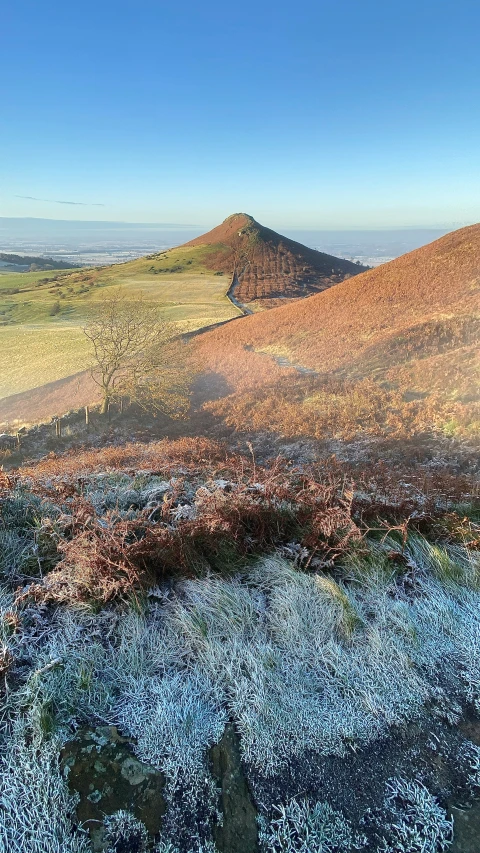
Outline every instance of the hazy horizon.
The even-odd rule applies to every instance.
[[[54,220],[39,218],[10,218],[0,217],[0,252],[15,252],[19,254],[36,254],[88,265],[100,265],[125,261],[153,252],[179,245],[198,236],[219,223],[213,222],[203,226],[173,223],[135,223],[94,220]],[[371,266],[376,266],[434,240],[446,233],[449,229],[408,227],[393,229],[307,229],[285,225],[277,228],[281,234],[307,246],[332,255],[356,261]],[[270,226],[269,221],[261,223]]]
[[[236,210],[219,219],[193,222],[161,222],[154,220],[114,219],[86,219],[31,216],[6,216],[0,215],[0,229],[3,222],[12,222],[25,221],[70,224],[83,226],[94,225],[109,225],[135,227],[139,226],[162,228],[160,229],[176,228],[181,229],[185,228],[200,229],[205,232],[219,224],[234,213],[245,213],[268,227],[272,227],[264,219],[260,220],[257,215],[252,214],[249,210],[244,211]],[[277,226],[294,230],[347,231],[366,231],[427,230],[454,230],[478,223],[476,220],[460,220],[447,222],[425,222],[417,225],[398,223],[394,225],[374,226],[367,226],[363,224],[351,224],[341,227],[337,225],[325,226],[316,225],[308,226],[290,223]]]

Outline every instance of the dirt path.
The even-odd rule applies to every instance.
[[[263,352],[260,350],[256,350],[252,345],[245,345],[244,348],[249,351],[253,352],[258,355],[264,356],[274,360],[279,367],[291,368],[303,375],[307,375],[316,376],[320,375],[318,371],[294,363],[284,356],[277,356],[271,353]]]
[[[227,297],[233,305],[239,309],[244,315],[249,315],[254,314],[252,310],[248,308],[236,298],[235,293],[240,283],[237,273],[234,273],[230,287],[227,292]]]

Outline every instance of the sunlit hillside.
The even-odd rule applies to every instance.
[[[171,325],[172,334],[186,333],[299,298],[329,287],[363,270],[358,265],[305,247],[258,224],[252,217],[240,214],[230,217],[214,230],[185,245],[121,264],[95,268],[30,272],[5,272],[0,275],[0,400],[59,382],[66,389],[64,399],[65,409],[88,403],[89,385],[80,380],[87,397],[79,394],[77,375],[89,367],[90,357],[88,343],[82,333],[82,327],[104,298],[119,286],[132,302],[142,293],[144,299],[157,305],[162,318]],[[0,420],[7,423],[18,420],[14,401],[3,416],[0,408]],[[44,404],[40,409],[34,406],[27,420],[48,416],[50,410]],[[54,389],[58,399],[51,412],[57,414],[62,408],[62,393]],[[49,386],[45,395],[48,400],[51,390]]]
[[[234,277],[234,296],[251,311],[256,311],[295,300],[326,289],[365,270],[361,265],[305,246],[270,229],[259,223],[249,214],[239,213],[230,216],[222,223],[211,231],[192,240],[185,245],[209,251],[210,263]]]
[[[375,434],[398,434],[432,428],[448,433],[476,434],[479,428],[480,252],[480,224],[451,233],[435,242],[309,298],[260,316],[253,316],[201,336],[197,342],[198,352],[210,369],[225,376],[235,391],[215,406],[237,428],[246,422],[288,434],[349,435],[364,432]]]

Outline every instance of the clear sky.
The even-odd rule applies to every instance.
[[[270,225],[328,228],[420,225],[452,227],[480,220],[480,5],[478,0],[228,0],[94,0],[3,0],[0,25],[0,216],[17,216],[212,224],[241,209]]]

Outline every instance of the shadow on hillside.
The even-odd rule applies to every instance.
[[[423,435],[406,440],[362,439],[350,441],[324,441],[304,436],[289,439],[269,431],[236,430],[207,411],[197,411],[192,417],[177,422],[165,417],[141,422],[131,414],[119,416],[113,414],[110,423],[96,413],[91,419],[90,430],[86,432],[81,413],[73,413],[65,419],[62,436],[55,436],[55,424],[46,424],[35,428],[22,439],[20,447],[13,450],[0,451],[0,467],[7,471],[29,462],[34,462],[49,454],[60,455],[67,452],[124,445],[133,442],[147,443],[159,440],[203,437],[223,443],[229,451],[245,455],[253,455],[257,463],[265,464],[279,457],[286,458],[292,465],[308,468],[312,463],[338,464],[344,471],[381,470],[398,471],[398,476],[404,478],[410,472],[414,474],[443,475],[477,477],[480,472],[480,457],[477,447],[460,442]]]
[[[383,463],[393,468],[410,469],[421,466],[442,471],[448,470],[453,474],[474,473],[480,470],[478,446],[442,436],[423,433],[402,440],[368,436],[347,440],[327,438],[322,440],[312,434],[287,438],[273,429],[254,430],[247,422],[241,430],[231,426],[222,415],[213,413],[205,404],[228,396],[233,390],[222,374],[209,372],[198,376],[193,384],[190,408],[186,418],[174,419],[166,415],[152,416],[133,406],[123,410],[113,407],[108,418],[93,408],[89,414],[89,425],[85,421],[84,408],[71,411],[61,418],[61,429],[58,430],[57,419],[30,428],[21,435],[18,447],[0,448],[0,465],[9,470],[28,460],[33,461],[53,452],[58,454],[81,447],[95,448],[132,442],[148,442],[165,438],[172,439],[203,436],[225,443],[232,451],[249,454],[253,452],[257,461],[262,464],[281,455],[297,466],[334,458],[349,467],[361,467]]]
[[[59,418],[52,418],[46,423],[41,423],[20,431],[18,446],[0,446],[0,465],[7,469],[15,468],[27,460],[34,460],[53,452],[57,454],[83,446],[93,448],[135,441],[147,442],[164,438],[175,439],[185,437],[205,436],[230,443],[234,441],[235,430],[227,425],[223,418],[203,408],[205,402],[222,398],[232,392],[231,388],[220,374],[209,373],[198,376],[193,385],[190,407],[187,417],[173,418],[164,414],[152,415],[135,406],[123,408],[112,406],[108,416],[100,413],[98,407],[90,407],[87,425],[85,408],[74,409]]]

